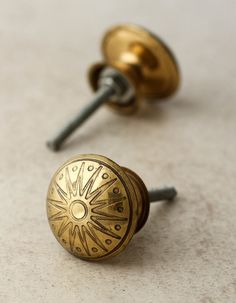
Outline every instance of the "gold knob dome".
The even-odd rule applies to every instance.
[[[120,253],[127,245],[133,236],[145,223],[147,219],[149,211],[149,199],[146,187],[140,178],[132,171],[126,168],[121,167],[111,160],[103,156],[95,155],[78,155],[70,160],[60,167],[54,175],[49,186],[47,197],[47,213],[50,226],[58,242],[68,251],[77,257],[88,260],[100,260]]]

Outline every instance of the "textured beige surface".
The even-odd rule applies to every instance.
[[[236,54],[235,31],[236,10],[235,1],[197,1],[191,0],[171,1],[139,0],[115,1],[67,1],[49,0],[27,1],[1,1],[0,6],[0,133],[1,159],[0,184],[1,192],[0,215],[0,303],[31,302],[195,302],[208,303],[236,301],[236,113]],[[60,164],[73,155],[86,152],[103,154],[136,171],[149,186],[175,185],[179,191],[178,201],[172,205],[164,203],[153,205],[148,223],[140,233],[136,235],[124,253],[117,257],[102,263],[88,263],[79,260],[70,255],[58,245],[48,227],[45,210],[45,198],[48,184],[53,172]],[[144,25],[163,37],[174,48],[182,68],[183,80],[181,89],[171,102],[151,105],[132,118],[120,117],[103,108],[82,128],[73,137],[62,152],[55,155],[45,148],[45,141],[55,133],[56,129],[90,100],[91,93],[86,82],[85,73],[88,65],[99,58],[99,41],[102,34],[111,24],[129,21]]]

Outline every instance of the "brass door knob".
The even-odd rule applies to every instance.
[[[148,217],[150,202],[173,199],[177,193],[174,188],[166,188],[159,190],[153,190],[148,192],[145,185],[138,175],[129,169],[120,166],[111,160],[103,156],[86,154],[88,155],[79,155],[73,158],[60,167],[54,175],[49,186],[47,197],[47,213],[49,222],[51,229],[59,243],[69,252],[82,259],[89,260],[101,260],[115,255],[121,252],[127,245],[135,233],[143,227]]]
[[[153,99],[157,100],[171,96],[178,88],[180,76],[178,66],[172,52],[162,40],[144,28],[134,25],[121,25],[111,28],[105,35],[102,41],[102,47],[103,61],[92,66],[89,71],[89,81],[93,89],[97,92],[93,101],[77,116],[67,125],[64,127],[54,139],[47,142],[48,147],[55,151],[59,150],[64,141],[91,115],[103,104],[106,103],[114,110],[123,114],[129,114],[134,112],[139,108],[140,100]]]

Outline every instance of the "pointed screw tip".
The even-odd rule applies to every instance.
[[[177,192],[176,188],[173,187],[172,190],[172,196],[170,200],[171,201],[175,199],[178,194],[178,190]]]
[[[55,152],[59,151],[60,150],[60,146],[54,142],[52,141],[47,141],[46,144],[47,147],[51,150]]]

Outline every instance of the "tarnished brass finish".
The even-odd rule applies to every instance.
[[[121,25],[111,28],[105,35],[102,42],[102,51],[104,58],[104,62],[93,65],[89,72],[89,81],[94,90],[99,89],[99,78],[102,71],[108,66],[110,66],[118,70],[126,76],[134,87],[135,91],[135,96],[129,102],[124,104],[120,103],[108,102],[109,106],[118,111],[124,113],[130,113],[134,111],[138,108],[140,98],[147,99],[156,99],[168,97],[174,93],[178,87],[180,78],[179,71],[175,58],[171,51],[161,39],[142,27],[134,25]]]
[[[47,197],[47,213],[50,226],[56,238],[65,249],[77,257],[87,260],[100,260],[120,253],[127,245],[133,236],[145,223],[147,219],[149,211],[149,199],[146,187],[140,178],[132,171],[126,168],[122,168],[117,164],[104,156],[92,155],[78,155],[67,162],[54,174],[49,187]]]

